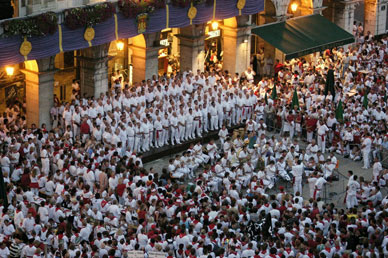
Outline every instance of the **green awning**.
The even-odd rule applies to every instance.
[[[291,59],[327,49],[355,42],[353,35],[344,30],[319,14],[304,16],[295,18],[282,22],[268,24],[252,29],[252,33],[257,35],[281,51],[286,55],[286,59]]]

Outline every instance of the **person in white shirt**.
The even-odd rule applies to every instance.
[[[363,156],[363,160],[364,166],[361,168],[365,169],[369,169],[370,167],[370,156],[372,144],[372,140],[370,135],[368,132],[362,142],[362,146],[361,148]]]
[[[360,185],[357,181],[358,178],[357,175],[353,175],[353,171],[348,171],[349,179],[347,186],[347,190],[345,198],[347,208],[349,209],[354,207],[358,205],[357,194],[360,188]]]
[[[318,196],[319,198],[322,191],[324,186],[327,182],[325,178],[324,177],[320,177],[316,180],[315,185],[315,187],[313,197],[314,200],[317,200]]]
[[[374,159],[373,170],[373,181],[379,182],[377,181],[379,181],[379,177],[381,172],[383,169],[382,165],[378,158],[377,157]]]
[[[302,178],[304,171],[304,167],[301,160],[298,160],[296,165],[292,166],[292,168],[293,180],[294,184],[293,185],[294,194],[298,193],[296,192],[302,193]]]
[[[225,125],[223,125],[221,130],[220,130],[218,134],[220,141],[221,145],[221,149],[225,148],[224,147],[224,144],[226,139],[228,135],[228,130],[227,130]]]
[[[329,131],[328,127],[327,126],[323,121],[324,120],[320,120],[318,126],[318,134],[317,132],[318,142],[317,140],[319,148],[321,149],[323,154],[325,153],[326,147],[326,142],[327,134]]]

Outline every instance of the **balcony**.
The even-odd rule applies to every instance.
[[[33,15],[50,11],[57,12],[65,9],[83,6],[86,5],[93,4],[101,2],[106,2],[103,0],[20,0],[19,3],[19,18],[28,15]]]

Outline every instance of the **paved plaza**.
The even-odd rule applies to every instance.
[[[372,168],[368,169],[362,169],[362,161],[356,162],[350,159],[344,157],[340,155],[336,155],[336,157],[339,161],[339,166],[335,173],[338,177],[339,181],[334,181],[326,185],[326,192],[322,194],[325,202],[328,203],[334,203],[336,207],[342,208],[346,208],[345,205],[344,200],[346,192],[346,188],[348,181],[348,171],[351,170],[359,177],[363,177],[367,181],[372,181]],[[161,172],[163,168],[167,168],[169,159],[174,158],[178,154],[182,153],[178,153],[176,154],[171,154],[150,162],[144,164],[144,166],[148,171],[151,167],[155,169],[155,171]],[[279,185],[284,185],[286,192],[292,192],[292,184],[283,181],[278,183],[276,187],[268,191],[269,194],[277,193]],[[303,196],[304,200],[308,200],[310,198],[309,193],[309,188],[307,184],[306,178],[304,178],[303,185]],[[306,143],[304,141],[300,141],[300,145],[303,150],[306,146]],[[197,174],[201,173],[202,169],[201,167],[196,171],[196,175]],[[385,188],[381,190],[385,195],[387,191]],[[268,136],[270,137],[273,135],[268,132]],[[274,135],[278,137],[278,134]]]

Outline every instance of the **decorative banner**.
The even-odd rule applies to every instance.
[[[148,13],[141,13],[143,14],[139,14],[136,19],[137,21],[137,23],[138,33],[141,34],[146,32],[147,27]]]
[[[166,29],[169,28],[169,7],[170,6],[166,5]]]
[[[58,28],[59,42],[59,48],[61,54],[63,52],[62,41],[62,28],[60,24],[58,24]]]
[[[246,4],[246,0],[238,0],[237,5],[237,7],[239,11],[239,16],[241,16],[242,9],[244,8]]]
[[[93,40],[95,36],[95,32],[93,28],[89,27],[85,30],[84,37],[84,38],[88,43],[90,48],[92,45],[91,41]]]
[[[216,0],[214,0],[213,11],[213,20],[217,19],[216,18]]]
[[[191,2],[191,6],[188,11],[188,16],[190,20],[190,25],[192,25],[192,20],[196,17],[197,13],[197,9],[198,8],[194,7],[193,2]]]
[[[26,36],[25,38],[24,36],[24,40],[20,47],[20,51],[21,55],[23,55],[26,61],[29,58],[27,57],[30,52],[31,52],[32,48],[31,42],[28,41]]]
[[[115,37],[117,41],[119,39],[118,34],[118,23],[117,14],[114,14],[115,26]]]

